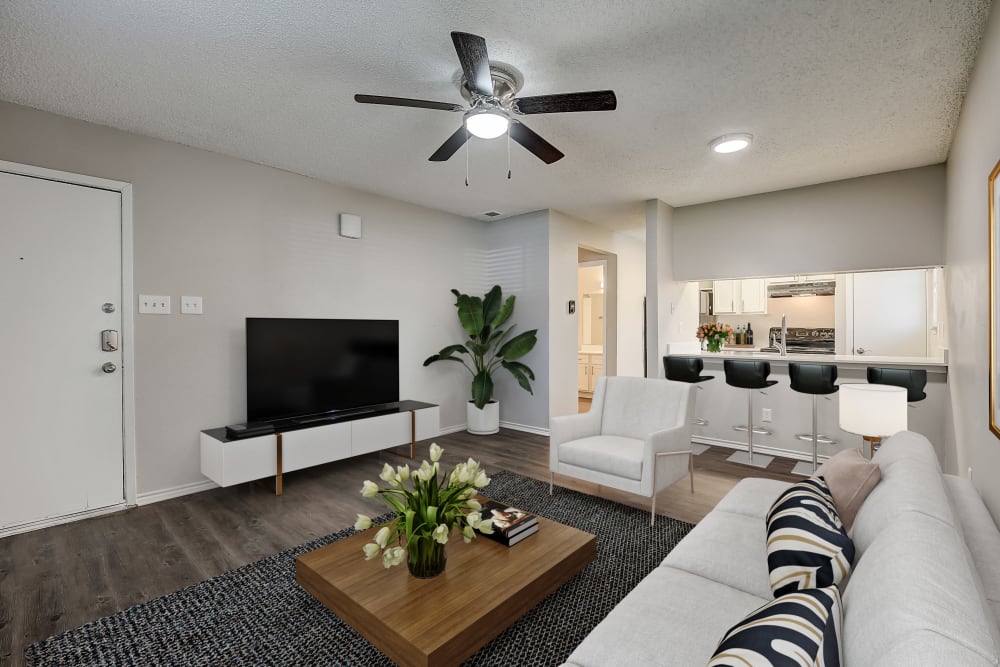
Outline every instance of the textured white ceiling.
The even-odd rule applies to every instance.
[[[643,200],[654,198],[679,206],[945,161],[990,0],[578,0],[514,2],[452,1],[211,0],[5,0],[0,3],[0,99],[210,150],[474,218],[493,209],[506,216],[549,207],[622,230],[643,225]],[[471,186],[465,187],[466,150],[442,164],[426,159],[461,123],[460,113],[355,104],[355,92],[462,103],[454,81],[459,67],[449,34],[454,29],[485,36],[491,58],[512,64],[525,75],[521,96],[611,88],[618,94],[618,111],[522,117],[526,124],[567,154],[549,167],[513,143],[510,150],[513,180],[506,180],[506,141],[472,140],[468,156]],[[726,157],[709,153],[708,140],[734,130],[755,134],[752,151]]]

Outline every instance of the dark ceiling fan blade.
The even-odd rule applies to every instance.
[[[617,100],[614,92],[610,90],[598,91],[569,93],[518,98],[512,101],[511,110],[519,114],[536,114],[593,111],[606,111],[615,110],[617,106]]]
[[[421,100],[406,98],[356,94],[354,98],[356,102],[360,103],[411,107],[440,110],[449,111],[465,111],[464,107],[459,104]]]
[[[509,129],[510,138],[514,140],[547,164],[553,164],[565,155],[536,133],[519,121],[512,120]]]
[[[470,90],[484,96],[490,96],[494,94],[492,78],[490,71],[485,39],[479,36],[462,32],[452,32],[451,34],[459,60],[462,66],[467,85]]]
[[[460,148],[468,141],[468,132],[463,124],[459,129],[448,138],[429,159],[431,161],[446,161]]]

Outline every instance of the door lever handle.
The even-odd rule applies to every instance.
[[[119,332],[116,330],[103,330],[101,333],[101,350],[107,352],[114,352],[119,350]]]

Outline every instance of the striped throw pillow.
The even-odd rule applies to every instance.
[[[841,631],[843,616],[841,596],[837,585],[824,588],[798,591],[784,595],[749,614],[724,635],[708,665],[712,667],[757,667],[778,666],[839,667],[841,652]]]
[[[767,560],[771,587],[776,597],[797,590],[820,588],[844,582],[849,574],[854,557],[854,546],[839,517],[831,494],[823,477],[813,477],[791,486],[774,502],[767,516]]]

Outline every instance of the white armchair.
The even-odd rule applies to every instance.
[[[655,521],[656,494],[678,481],[686,474],[690,476],[692,493],[694,489],[691,429],[695,401],[690,383],[632,377],[599,377],[589,412],[552,418],[550,425],[550,495],[556,473],[651,498],[651,526]]]

